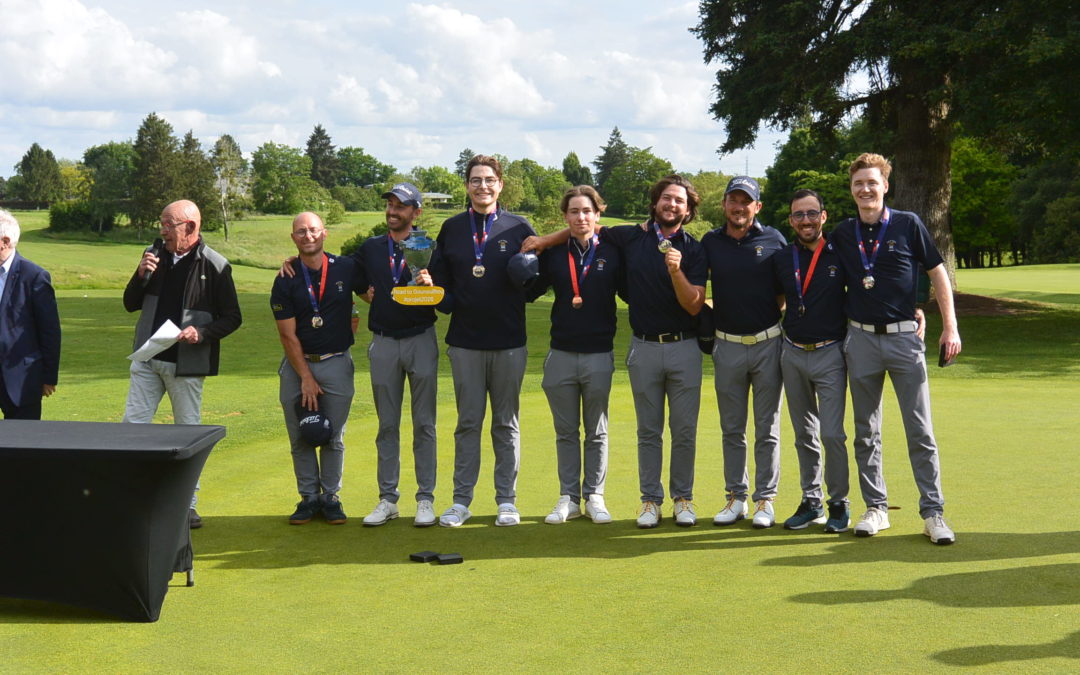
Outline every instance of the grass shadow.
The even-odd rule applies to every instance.
[[[1059,640],[1043,643],[1024,645],[984,645],[946,650],[932,655],[933,659],[944,664],[958,666],[992,666],[1008,662],[1023,661],[1051,658],[1061,658],[1080,659],[1080,631],[1076,631]]]
[[[362,527],[358,517],[341,526],[330,526],[318,520],[304,526],[288,526],[285,516],[221,516],[206,518],[207,526],[192,534],[197,571],[200,563],[213,562],[218,569],[280,569],[322,564],[410,564],[409,553],[426,550],[462,554],[467,562],[480,560],[581,558],[600,559],[627,559],[665,552],[801,546],[820,546],[838,535],[809,535],[777,529],[764,532],[746,527],[718,528],[706,523],[692,528],[677,528],[669,520],[653,530],[638,530],[634,519],[617,520],[607,525],[597,525],[583,518],[558,526],[545,525],[542,517],[526,517],[518,527],[494,528],[494,515],[474,516],[465,526],[453,529],[439,527],[415,528],[407,516],[375,528]]]
[[[947,608],[985,608],[1067,606],[1080,604],[1080,585],[1075,583],[1080,573],[1080,562],[1048,565],[1025,566],[1008,569],[958,573],[928,577],[917,580],[905,588],[890,590],[832,590],[794,595],[789,598],[795,602],[828,606],[865,603],[876,603],[897,600],[920,600]]]
[[[49,601],[0,597],[0,624],[103,624],[107,623],[130,624],[130,620],[124,619],[96,610]]]

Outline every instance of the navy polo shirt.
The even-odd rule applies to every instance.
[[[551,312],[551,348],[565,351],[583,353],[600,353],[612,351],[617,324],[615,298],[622,260],[620,252],[612,243],[603,240],[599,241],[587,275],[582,278],[583,262],[588,256],[588,252],[581,249],[576,240],[572,238],[566,244],[545,250],[540,258],[540,277],[530,291],[530,296],[539,297],[550,287],[554,287],[555,297]],[[572,307],[573,290],[570,272],[571,256],[577,275],[578,283],[583,303],[579,310]]]
[[[801,317],[798,311],[799,303],[792,250],[798,254],[801,284],[805,282],[814,253],[799,242],[795,242],[771,257],[775,279],[782,286],[786,301],[786,309],[782,324],[785,334],[792,341],[802,344],[814,344],[830,340],[841,340],[846,334],[846,317],[844,310],[846,277],[834,244],[825,237],[819,245],[822,249],[813,275],[803,297],[804,313]]]
[[[276,320],[296,318],[296,333],[305,354],[322,354],[346,351],[354,342],[351,327],[352,293],[360,290],[358,267],[353,258],[329,255],[325,290],[319,304],[323,325],[318,328],[313,327],[311,322],[314,312],[306,283],[301,269],[302,261],[298,258],[291,262],[295,273],[293,277],[275,277],[270,298],[271,308]],[[321,270],[308,269],[316,300],[320,293]]]
[[[635,333],[651,335],[682,332],[696,332],[697,324],[696,317],[687,313],[679,303],[662,253],[658,250],[658,240],[649,221],[645,230],[640,225],[625,225],[601,228],[600,239],[613,244],[622,252],[625,271],[625,278],[630,326]],[[682,254],[681,269],[692,285],[704,287],[707,280],[707,270],[703,247],[683,227],[669,240]]]
[[[723,332],[739,335],[755,334],[774,326],[780,321],[781,313],[775,297],[783,293],[773,274],[771,258],[786,246],[786,239],[775,229],[755,221],[741,240],[726,234],[726,226],[711,230],[702,239],[712,281],[713,315],[715,328]]]
[[[409,267],[405,265],[397,283],[393,281],[388,243],[389,234],[367,239],[353,255],[358,263],[360,288],[363,293],[370,286],[374,287],[374,294],[368,313],[368,328],[373,333],[394,338],[403,338],[418,335],[434,324],[436,318],[434,306],[409,306],[400,304],[392,298],[391,291],[396,286],[406,286],[411,278]],[[401,248],[394,246],[394,270],[399,269],[403,261]]]
[[[473,219],[468,211],[451,217],[444,222],[436,240],[437,244],[429,270],[435,284],[444,288],[447,294],[436,309],[452,315],[444,341],[451,346],[479,350],[499,350],[516,348],[526,345],[525,313],[526,291],[512,282],[507,272],[508,260],[520,251],[521,243],[535,232],[526,219],[498,208],[482,251],[483,276],[478,278],[473,275],[475,260],[473,234],[483,229],[485,215],[477,213]]]
[[[890,220],[873,268],[874,286],[868,290],[862,285],[866,273],[862,264],[855,231],[856,219],[849,218],[838,225],[832,236],[848,279],[846,311],[848,317],[858,322],[870,324],[884,324],[914,319],[920,264],[928,271],[944,262],[931,236],[917,214],[890,209]],[[880,222],[872,225],[860,224],[866,254],[869,259],[882,227]]]

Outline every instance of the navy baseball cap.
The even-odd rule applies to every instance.
[[[406,206],[422,207],[422,199],[421,194],[417,187],[410,183],[403,182],[394,185],[390,190],[381,195],[382,199],[387,199],[392,195],[396,197]]]
[[[334,431],[332,422],[322,414],[318,412],[313,412],[301,418],[299,424],[300,435],[307,444],[314,446],[323,446],[329,443],[333,437]]]
[[[737,190],[745,192],[748,195],[755,201],[760,201],[760,186],[756,180],[748,176],[736,176],[730,180],[725,191],[725,195]]]
[[[519,252],[510,258],[507,264],[507,273],[514,284],[524,288],[530,283],[539,275],[539,260],[536,254],[532,252]]]

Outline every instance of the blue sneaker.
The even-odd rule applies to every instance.
[[[850,519],[850,510],[847,503],[838,503],[830,502],[828,505],[829,516],[824,529],[825,533],[841,533],[845,532],[849,529]]]
[[[328,524],[335,525],[344,524],[347,519],[340,501],[336,494],[324,494],[322,497],[322,513],[325,520]]]
[[[321,504],[318,497],[312,496],[305,496],[297,505],[296,511],[288,518],[291,525],[301,525],[309,523],[321,509]]]
[[[795,514],[786,520],[783,525],[784,529],[795,530],[799,530],[807,528],[811,523],[820,524],[826,522],[825,510],[819,502],[812,502],[805,498],[800,504]]]

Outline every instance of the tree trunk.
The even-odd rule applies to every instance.
[[[956,265],[954,244],[949,217],[949,204],[951,197],[951,136],[948,119],[948,103],[944,101],[928,101],[925,93],[945,84],[943,76],[940,83],[921,82],[921,86],[904,87],[903,90],[919,92],[913,95],[900,95],[896,98],[897,110],[897,137],[895,167],[890,183],[893,194],[891,202],[896,208],[917,213],[928,227],[944,260],[953,290],[956,291]]]

